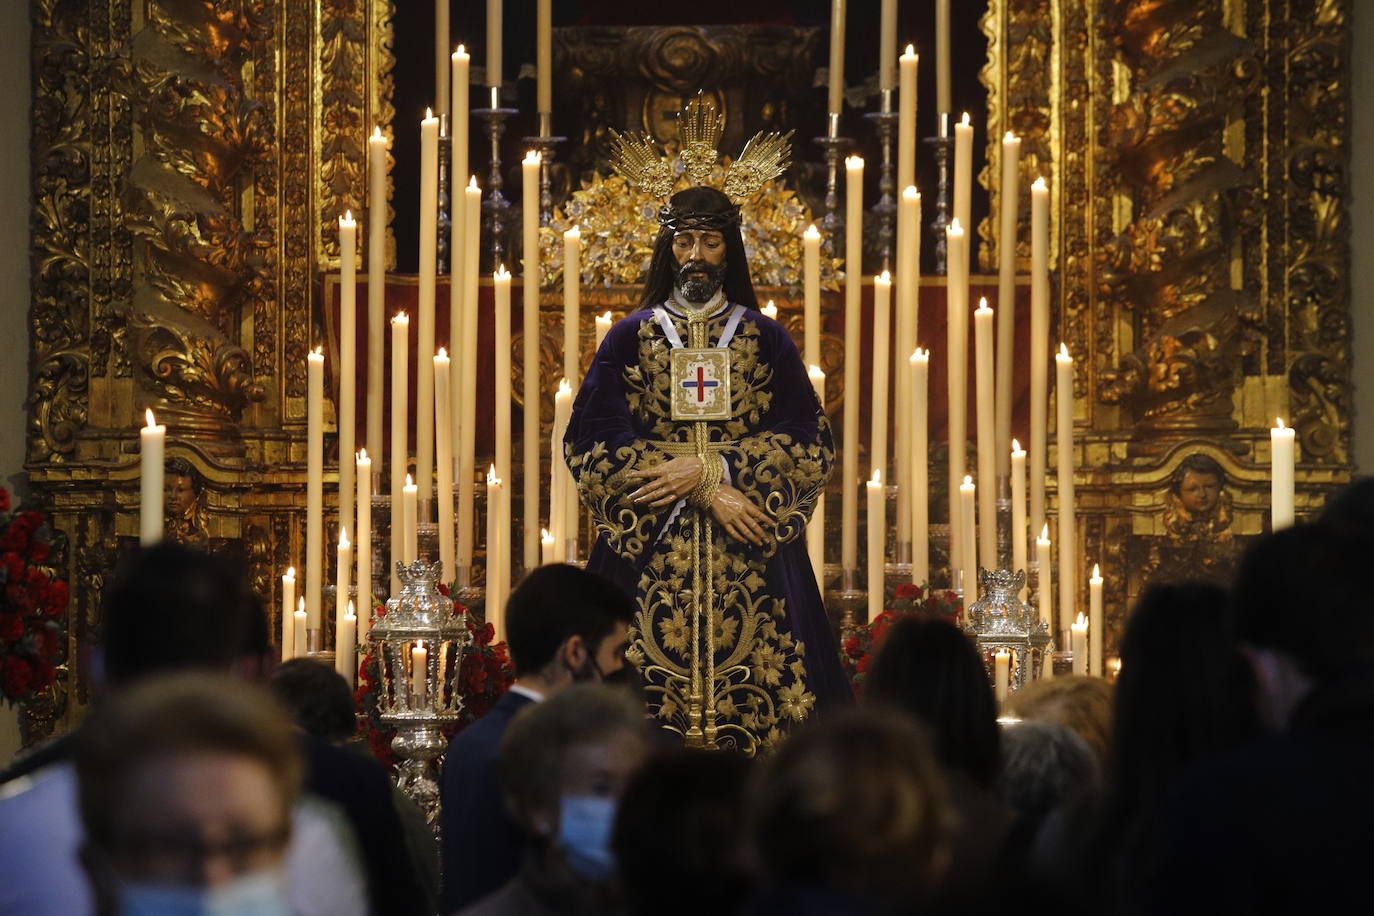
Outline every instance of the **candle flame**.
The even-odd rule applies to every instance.
[[[971,475],[965,475],[963,479],[963,486],[974,487],[973,481]]]
[[[1048,532],[1048,523],[1046,522],[1043,526],[1040,536],[1040,540],[1049,541]]]
[[[322,345],[317,345],[311,354],[311,356],[322,359]]]
[[[1061,342],[1059,352],[1059,356],[1071,359],[1069,352],[1067,348],[1066,344]]]
[[[875,278],[875,282],[881,282],[890,285],[891,281],[891,276],[889,271],[885,269]]]
[[[906,47],[904,56],[915,56],[914,44],[909,43]]]
[[[575,224],[564,233],[565,239],[569,238],[574,239],[580,239],[580,225]]]
[[[452,57],[457,58],[461,56],[467,56],[465,45],[460,43],[452,55]]]
[[[963,234],[963,229],[957,217],[952,219],[947,228],[947,234]]]
[[[298,608],[296,613],[303,616],[306,614],[306,609],[305,611],[306,604],[304,596],[298,599]]]
[[[338,545],[341,548],[351,546],[347,535],[346,526],[341,525],[339,529],[340,533]]]
[[[445,348],[441,346],[437,353],[437,357],[447,360],[448,356]]]
[[[820,234],[814,223],[807,227],[804,233],[805,238],[810,239],[819,239]]]
[[[145,417],[147,428],[153,428],[157,426],[153,412],[150,408],[145,408]]]
[[[365,448],[361,448],[358,453],[357,457],[357,461],[367,461],[371,459],[369,459]]]
[[[913,352],[908,361],[928,361],[929,357],[929,351],[918,346]]]
[[[493,280],[504,280],[509,281],[511,275],[504,264],[499,264],[493,275]]]
[[[382,139],[383,135],[380,126],[375,126],[374,131],[373,138]]]
[[[980,297],[979,301],[979,305],[976,311],[982,312],[983,311],[991,312],[993,311],[988,304],[987,297]]]
[[[845,161],[847,170],[862,170],[864,167],[864,161],[862,157],[855,155],[847,156]]]
[[[340,221],[341,225],[347,223],[353,223],[354,221],[351,211],[351,208],[347,209],[345,214]]]
[[[970,119],[970,115],[967,111],[962,114],[962,126],[969,126],[971,122]]]
[[[1286,428],[1284,422],[1282,418],[1276,417],[1276,423],[1278,429],[1282,429]]]
[[[565,377],[559,379],[558,394],[563,395],[570,395],[571,391],[571,386],[567,378]]]
[[[489,466],[489,471],[487,477],[487,481],[488,485],[496,485],[500,483],[500,478],[497,477],[495,473],[494,463]]]
[[[872,486],[877,486],[881,485],[881,470],[878,468],[874,468],[872,477],[869,483]]]
[[[536,150],[532,149],[528,150],[523,161],[527,165],[536,165],[540,163],[541,158],[540,153]]]
[[[1085,615],[1080,611],[1075,619],[1074,628],[1084,632],[1086,632],[1088,628],[1088,621]]]
[[[292,579],[294,580],[295,576],[295,571],[294,566],[290,566],[285,574],[283,578]]]
[[[597,316],[598,319],[607,322],[612,322],[612,314],[610,309],[601,315]]]
[[[921,196],[918,189],[915,185],[909,185],[903,190],[903,197],[919,201]]]
[[[541,540],[547,541],[553,539],[548,529],[546,528],[541,528]]]
[[[432,108],[427,106],[425,113],[425,120],[433,120]]]
[[[407,488],[414,488],[415,486],[411,474],[406,474],[405,478],[405,482],[404,486]]]
[[[1011,439],[1012,445],[1012,451],[1017,452],[1022,451],[1019,441],[1015,438]]]
[[[812,364],[808,368],[809,376],[814,379],[825,379],[825,374],[820,366]]]
[[[1101,580],[1100,567],[1098,563],[1094,563],[1092,574],[1090,578],[1096,580]]]
[[[356,614],[354,602],[351,598],[348,602],[345,618],[356,618]]]
[[[401,311],[394,316],[392,320],[393,325],[398,324],[408,324],[408,317],[407,312]]]
[[[1018,141],[1019,138],[1012,131],[1008,130],[1004,136],[1004,141]]]
[[[1047,184],[1045,179],[1042,175],[1034,181],[1032,185],[1032,190],[1043,191],[1047,191]]]

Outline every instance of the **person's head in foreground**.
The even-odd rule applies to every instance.
[[[1105,767],[1110,755],[1114,686],[1104,678],[1081,675],[1069,675],[1033,680],[1010,694],[1003,704],[1004,713],[1022,720],[1056,724],[1071,730],[1088,745],[1100,767]]]
[[[628,782],[648,753],[647,734],[643,708],[626,689],[596,684],[574,684],[544,702],[526,707],[512,720],[502,744],[500,762],[507,805],[529,840],[526,865],[539,873],[546,883],[563,886],[568,893],[588,892],[610,884],[614,869],[610,840],[618,802]]]
[[[283,861],[290,835],[291,815],[301,782],[301,766],[291,725],[267,692],[221,675],[180,673],[142,680],[93,713],[83,732],[76,762],[80,811],[87,836],[82,855],[103,913],[255,913],[270,916],[288,913]]]
[[[892,711],[861,710],[839,712],[800,728],[774,755],[761,763],[749,795],[754,851],[761,861],[764,881],[778,901],[831,898],[839,905],[881,907],[920,900],[938,883],[948,863],[955,818],[925,732],[918,724]]]
[[[505,611],[507,642],[518,682],[547,695],[575,682],[611,679],[623,678],[629,624],[636,610],[632,599],[606,578],[568,564],[550,564],[532,570],[512,593]]]

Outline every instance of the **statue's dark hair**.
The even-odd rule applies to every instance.
[[[674,287],[677,265],[672,250],[675,224],[689,224],[692,217],[711,216],[722,217],[719,229],[724,236],[726,248],[726,271],[723,287],[727,301],[757,310],[759,306],[750,274],[737,214],[738,210],[725,194],[713,188],[697,186],[680,191],[671,198],[663,220],[664,225],[656,238],[641,305],[652,306],[665,302],[671,295]]]
[[[1227,479],[1226,473],[1218,461],[1205,453],[1197,452],[1189,455],[1182,460],[1171,476],[1170,483],[1171,492],[1175,495],[1181,495],[1181,489],[1184,478],[1189,472],[1216,477],[1219,487],[1225,487]]]

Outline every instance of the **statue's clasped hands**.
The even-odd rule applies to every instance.
[[[687,497],[700,480],[703,467],[702,459],[695,456],[680,456],[653,467],[631,472],[630,477],[645,481],[628,497],[633,503],[661,509]],[[735,539],[762,546],[770,539],[767,530],[772,524],[771,519],[742,493],[731,485],[720,483],[711,501],[711,515]]]

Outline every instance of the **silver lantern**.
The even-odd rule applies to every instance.
[[[991,569],[978,568],[981,599],[967,606],[963,627],[974,640],[976,647],[986,666],[991,670],[993,655],[1003,648],[1010,653],[1009,689],[1014,691],[1024,686],[1041,671],[1050,648],[1051,639],[1047,623],[1040,621],[1036,607],[1020,601],[1019,594],[1025,582],[1025,570]]]
[[[442,563],[421,560],[408,564],[396,563],[401,589],[386,602],[387,612],[374,622],[367,635],[378,661],[378,712],[383,723],[397,730],[391,746],[400,759],[396,784],[425,811],[430,826],[437,829],[439,809],[438,785],[433,774],[433,762],[445,752],[446,743],[442,729],[458,721],[464,703],[458,691],[459,675],[464,653],[472,644],[472,635],[462,618],[454,612],[454,602],[438,591]]]

